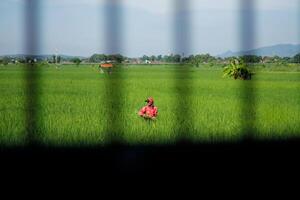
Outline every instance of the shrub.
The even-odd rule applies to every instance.
[[[76,57],[77,58],[73,58],[72,61],[74,63],[78,66],[82,61],[82,60]]]
[[[232,60],[231,60],[229,65],[224,68],[223,73],[223,77],[227,76],[232,77],[235,79],[247,80],[251,80],[252,73],[250,71],[247,67],[245,63],[244,63],[242,59],[234,59]]]

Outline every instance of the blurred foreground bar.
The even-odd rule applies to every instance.
[[[175,80],[174,87],[177,93],[175,104],[174,103],[177,118],[174,122],[174,130],[175,130],[179,140],[188,140],[188,134],[193,127],[193,121],[191,113],[190,100],[191,88],[188,83],[189,77],[190,75],[188,67],[181,62],[179,68],[180,69],[175,70],[174,78]],[[173,4],[174,8],[173,25],[174,30],[173,43],[173,53],[181,56],[181,61],[184,56],[188,56],[190,52],[190,0],[175,0]]]
[[[246,140],[252,139],[255,132],[255,121],[256,103],[254,87],[255,85],[254,79],[249,81],[243,81],[243,86],[242,90],[243,90],[241,106],[241,132]],[[240,0],[240,50],[243,51],[253,49],[255,48],[255,41],[256,37],[255,32],[255,0]]]
[[[121,114],[123,110],[122,105],[123,98],[122,87],[122,79],[117,77],[121,74],[118,71],[118,67],[115,64],[114,67],[113,73],[105,77],[105,81],[104,88],[105,86],[106,101],[104,105],[108,108],[108,112],[105,117],[107,118],[108,126],[107,130],[105,130],[105,140],[108,144],[117,143],[122,143],[123,139],[123,134],[124,130],[122,130],[124,120]],[[102,15],[105,21],[105,29],[105,54],[117,54],[121,53],[122,49],[122,19],[123,15],[122,8],[122,0],[105,0],[105,4],[104,9]]]
[[[26,102],[25,100],[26,108],[25,118],[26,120],[26,141],[28,145],[37,145],[38,143],[37,134],[38,126],[37,122],[39,117],[37,112],[39,103],[38,86],[38,76],[39,76],[37,67],[34,63],[34,56],[39,54],[40,48],[40,26],[39,28],[41,18],[40,13],[40,0],[25,0],[25,23],[24,21],[25,27],[25,53],[27,56],[26,61],[26,71],[25,75],[26,81]]]

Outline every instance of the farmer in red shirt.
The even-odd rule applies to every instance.
[[[158,112],[158,108],[154,106],[154,99],[151,97],[150,97],[144,102],[147,102],[147,106],[145,106],[140,110],[138,114],[142,117],[146,119],[155,119],[157,116]]]

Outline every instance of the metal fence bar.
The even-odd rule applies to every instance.
[[[300,0],[296,1],[298,2],[297,11],[297,22],[298,26],[297,24],[298,32],[298,38],[296,39],[298,39],[297,43],[300,44]],[[299,46],[298,51],[300,54],[300,48]]]
[[[298,39],[297,44],[300,44],[300,0],[298,0],[298,8],[297,12],[298,12],[297,21],[298,27],[297,25],[298,29]],[[300,84],[298,84],[298,89],[297,87],[298,92],[298,96],[295,98],[298,98],[298,104],[300,104]],[[300,72],[298,75],[298,81],[300,81]],[[300,48],[298,45],[298,53],[300,53]],[[300,115],[299,113],[298,119],[300,119]],[[300,134],[300,129],[299,132]]]
[[[107,117],[108,127],[105,131],[106,137],[105,141],[109,143],[121,143],[123,139],[123,134],[124,130],[122,130],[124,119],[122,119],[122,104],[123,100],[122,85],[122,80],[118,71],[118,67],[114,66],[114,70],[112,74],[107,76],[105,80],[104,86],[104,90],[106,95],[105,105],[108,109]],[[105,49],[107,54],[116,54],[121,53],[122,47],[122,15],[123,17],[122,8],[122,0],[106,0],[103,13],[105,22],[105,28],[101,27],[101,31],[105,30]]]
[[[255,114],[256,110],[255,85],[255,80],[250,80],[252,81],[247,81],[242,83],[242,90],[241,115],[241,132],[245,139],[251,139],[255,131]],[[241,51],[246,50],[254,49],[255,39],[256,39],[255,30],[255,0],[240,0],[240,47]]]
[[[40,48],[40,31],[39,26],[40,18],[39,14],[40,10],[40,0],[26,0],[25,5],[25,23],[24,21],[25,27],[25,49],[26,55],[31,55],[26,60],[30,60],[26,65],[25,79],[26,79],[26,98],[25,102],[26,112],[25,116],[26,124],[26,141],[28,145],[34,145],[38,144],[37,134],[38,130],[38,111],[37,113],[39,103],[38,84],[39,84],[38,79],[39,73],[37,66],[33,62],[34,55],[38,55]]]
[[[183,64],[182,59],[185,56],[190,52],[190,14],[189,10],[190,4],[190,0],[174,0],[173,7],[174,5],[173,28],[174,28],[173,43],[174,53],[181,55],[181,61],[179,69],[175,70],[174,75],[175,82],[174,86],[176,93],[176,98],[174,106],[177,107],[173,110],[176,110],[176,118],[177,118],[174,122],[174,129],[177,135],[179,140],[188,140],[188,134],[193,126],[193,122],[191,112],[190,100],[191,88],[189,84],[193,84],[188,81],[190,73],[188,67]]]

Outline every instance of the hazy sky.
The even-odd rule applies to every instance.
[[[239,22],[240,16],[240,0],[189,0],[189,6],[175,10],[174,0],[115,0],[114,2],[107,0],[40,0],[39,16],[41,37],[39,54],[51,54],[56,51],[61,54],[88,56],[94,53],[107,53],[107,40],[106,33],[109,32],[113,35],[120,35],[122,42],[118,49],[119,53],[129,56],[141,56],[145,54],[165,54],[174,53],[174,24],[181,26],[180,21],[174,23],[174,15],[183,18],[188,16],[190,20],[190,26],[186,28],[188,33],[190,43],[189,50],[184,54],[197,53],[209,53],[215,56],[228,50],[236,51],[240,48],[239,36],[240,30]],[[282,43],[300,43],[300,9],[300,0],[255,0],[255,16],[256,38],[254,48]],[[25,13],[25,0],[0,0],[0,55],[23,53],[25,48],[24,33],[26,23],[24,19]],[[113,11],[122,11],[120,15],[120,27],[116,29],[113,25],[106,24],[105,14]]]

